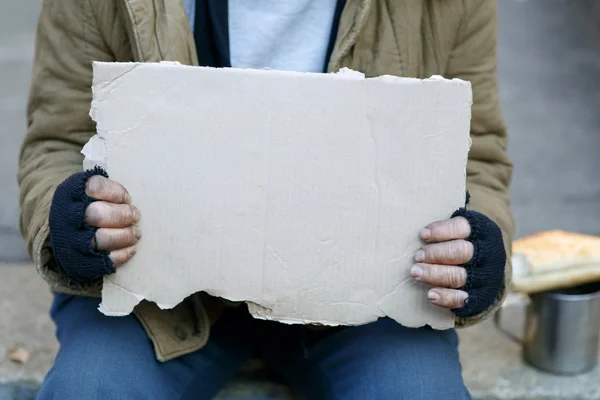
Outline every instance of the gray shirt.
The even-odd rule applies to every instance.
[[[337,0],[229,0],[229,33],[231,66],[239,68],[268,68],[282,70],[290,70],[302,72],[323,72]],[[192,29],[194,29],[195,0],[185,0],[185,6]]]

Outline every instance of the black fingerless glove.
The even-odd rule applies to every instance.
[[[506,254],[501,231],[497,224],[481,213],[461,208],[453,213],[452,217],[462,216],[467,219],[471,227],[471,234],[466,240],[472,242],[474,249],[473,259],[468,263],[463,265],[467,271],[467,284],[460,289],[468,293],[468,297],[464,307],[452,310],[458,317],[466,317],[476,315],[484,311],[494,303],[502,287],[505,275]]]
[[[108,178],[107,174],[102,168],[96,167],[95,169],[77,173],[71,176],[58,186],[54,195],[49,215],[50,237],[50,243],[57,265],[67,276],[80,283],[84,284],[98,279],[107,274],[113,273],[115,269],[107,251],[98,251],[92,247],[92,241],[98,228],[90,226],[85,222],[85,211],[88,205],[96,200],[85,193],[87,179],[94,175],[101,175]]]

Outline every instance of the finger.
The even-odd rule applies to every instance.
[[[109,257],[112,261],[114,266],[118,268],[134,256],[137,250],[135,246],[131,246],[127,248],[112,251],[109,253]]]
[[[465,285],[467,281],[467,273],[465,268],[458,266],[452,266],[429,264],[422,263],[420,264],[415,264],[411,269],[411,275],[418,281],[427,283],[435,287],[452,288],[457,289]]]
[[[442,288],[435,288],[430,290],[427,295],[430,302],[437,305],[442,307],[452,309],[461,308],[465,305],[465,301],[469,295],[467,293],[461,290],[450,289]]]
[[[118,183],[100,175],[94,175],[87,180],[86,185],[86,194],[91,197],[113,203],[124,204],[131,204],[131,197],[125,188]]]
[[[441,242],[458,239],[466,239],[471,233],[471,228],[467,219],[461,216],[446,220],[435,222],[424,228],[421,232],[421,238],[428,242]]]
[[[126,228],[101,228],[97,230],[95,237],[95,242],[93,238],[92,246],[98,250],[110,251],[115,250],[124,249],[133,245],[138,241],[141,236],[141,230],[136,226]]]
[[[472,243],[464,240],[452,240],[452,241],[430,244],[417,251],[415,255],[415,260],[420,263],[438,264],[447,265],[458,265],[467,263],[472,259],[474,250]]]
[[[128,227],[139,221],[141,215],[139,210],[135,206],[128,204],[116,204],[103,201],[97,201],[92,203],[86,208],[85,215],[85,220],[89,225],[104,228],[121,228]]]

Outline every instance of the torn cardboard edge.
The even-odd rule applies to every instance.
[[[345,69],[336,74],[314,74],[277,71],[203,68],[169,63],[94,63],[93,101],[90,116],[96,121],[98,132],[83,149],[85,170],[99,165],[128,189],[143,216],[139,224],[144,232],[135,257],[113,275],[105,276],[100,311],[109,316],[128,315],[141,300],[155,301],[161,309],[172,308],[193,293],[201,291],[233,301],[246,301],[253,317],[289,323],[332,325],[360,325],[387,316],[410,328],[428,324],[438,330],[454,326],[453,314],[426,301],[427,286],[409,277],[415,251],[422,245],[417,234],[428,223],[449,217],[464,201],[467,156],[470,145],[471,88],[469,82],[434,77],[424,80],[386,76],[366,79],[361,73]]]

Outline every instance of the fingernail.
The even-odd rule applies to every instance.
[[[137,250],[138,249],[134,246],[131,246],[128,251],[130,256],[132,256],[136,254]]]
[[[126,204],[130,204],[132,201],[132,199],[130,195],[128,194],[130,193],[125,193],[124,200]]]
[[[429,240],[431,236],[431,232],[430,229],[426,228],[425,228],[421,231],[420,235],[423,240]]]
[[[137,226],[135,226],[134,229],[134,234],[137,239],[140,239],[142,235],[142,229]]]
[[[92,194],[96,194],[99,190],[101,186],[100,180],[96,176],[92,176],[87,180],[86,185],[86,192],[89,196],[91,191]]]
[[[135,206],[131,206],[133,207],[133,218],[134,222],[138,222],[141,217],[141,212]]]
[[[415,255],[415,260],[418,262],[423,262],[425,259],[425,254],[423,250],[418,250]]]
[[[428,299],[433,302],[437,301],[440,299],[440,295],[436,292],[432,291],[429,291],[427,295]]]
[[[414,265],[411,269],[411,276],[417,280],[421,280],[420,279],[423,273],[423,269],[419,266],[418,265]]]

